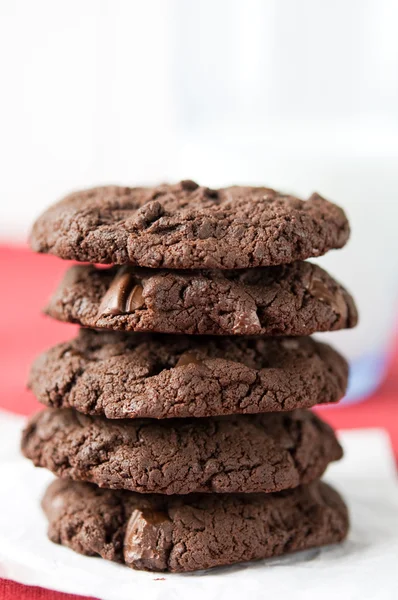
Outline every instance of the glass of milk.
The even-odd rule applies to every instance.
[[[207,2],[179,14],[182,32],[176,43],[176,63],[180,94],[175,99],[181,134],[174,175],[185,173],[210,186],[240,183],[265,185],[306,198],[315,191],[346,209],[352,228],[352,236],[345,249],[330,252],[317,261],[350,290],[359,306],[360,324],[355,330],[319,335],[350,359],[351,377],[347,401],[354,401],[369,395],[378,385],[385,372],[395,327],[398,273],[398,39],[395,32],[394,17],[398,17],[398,5],[388,1],[318,3],[314,0],[284,0],[283,2],[217,3],[217,12]],[[221,39],[215,34],[221,24],[226,35]],[[198,26],[194,31],[188,25],[193,18]]]

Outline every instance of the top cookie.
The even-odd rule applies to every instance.
[[[53,254],[65,259],[106,264],[130,264],[152,268],[162,267],[172,269],[208,268],[229,269],[277,265],[319,256],[331,249],[343,247],[349,236],[349,224],[342,209],[315,193],[306,201],[262,187],[232,187],[215,190],[200,186],[192,181],[183,181],[174,185],[165,184],[151,188],[132,188],[112,186],[101,187],[74,193],[49,208],[34,224],[30,241],[33,250]]]

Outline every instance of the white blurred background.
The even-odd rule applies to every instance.
[[[353,225],[352,241],[344,251],[331,253],[320,261],[352,290],[358,299],[362,320],[358,331],[333,334],[333,340],[361,367],[361,386],[372,387],[384,368],[385,354],[394,332],[398,274],[398,1],[392,0],[199,0],[0,0],[0,144],[1,190],[0,242],[24,242],[30,223],[43,208],[71,190],[103,183],[132,184],[191,178],[210,186],[237,183],[258,183],[306,196],[315,190],[345,207]]]

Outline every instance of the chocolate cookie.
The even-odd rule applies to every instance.
[[[276,556],[342,541],[348,533],[348,514],[346,506],[337,492],[324,483],[317,481],[290,491],[271,494],[222,494],[179,496],[145,495],[122,491],[103,490],[89,484],[56,480],[49,487],[41,503],[49,521],[48,535],[53,542],[65,545],[79,553],[125,563],[132,568],[154,571],[186,572]]]
[[[120,488],[143,493],[184,494],[195,492],[233,493],[272,492],[295,487],[319,478],[331,461],[341,458],[342,450],[331,428],[310,411],[300,410],[291,412],[194,419],[111,421],[104,418],[83,415],[70,409],[47,409],[32,418],[23,433],[22,452],[38,466],[46,467],[60,477],[92,482],[102,487],[114,489]]]
[[[318,331],[336,330],[354,326],[357,322],[357,313],[353,299],[347,291],[318,266],[307,262],[297,262],[290,265],[253,269],[245,271],[158,271],[129,267],[115,267],[107,269],[86,265],[75,266],[69,269],[46,309],[47,314],[62,321],[75,322],[87,327],[132,331],[151,331],[169,333],[228,335],[308,335]]]
[[[55,254],[62,258],[94,263],[115,264],[130,264],[152,268],[187,269],[195,268],[230,269],[283,264],[321,255],[331,249],[343,247],[349,236],[349,225],[342,209],[315,194],[305,201],[265,188],[243,187],[238,186],[217,190],[201,187],[191,181],[183,181],[175,185],[162,185],[153,188],[101,187],[74,193],[48,209],[36,222],[31,233],[31,246],[35,251]]]
[[[135,418],[207,417],[221,415],[284,411],[309,407],[319,403],[336,402],[344,395],[347,383],[348,366],[345,360],[329,346],[308,338],[269,338],[185,336],[173,336],[158,334],[136,334],[82,330],[76,339],[57,345],[39,357],[32,367],[29,385],[40,402],[52,407],[72,407],[83,413],[102,415],[112,419]]]

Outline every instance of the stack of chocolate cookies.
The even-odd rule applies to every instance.
[[[353,327],[358,320],[355,305],[347,291],[320,267],[303,260],[343,246],[350,235],[344,211],[315,194],[305,201],[264,188],[234,187],[214,191],[187,180],[178,184],[147,188],[103,187],[73,194],[46,211],[35,223],[30,241],[34,250],[90,264],[71,266],[45,310],[53,318],[83,326],[77,338],[56,346],[38,358],[32,368],[29,386],[46,408],[30,420],[23,434],[22,450],[36,465],[48,468],[58,476],[44,495],[43,508],[49,520],[49,539],[83,553],[126,563],[129,567],[157,571],[190,571],[279,555],[344,540],[348,527],[347,509],[337,492],[319,480],[330,462],[342,457],[342,450],[331,428],[308,409],[317,404],[337,402],[346,392],[348,363],[332,348],[307,336],[317,332]]]

